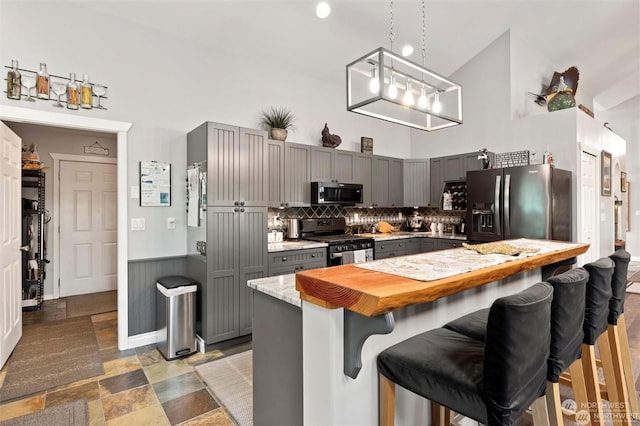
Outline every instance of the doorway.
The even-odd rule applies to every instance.
[[[580,199],[578,204],[580,213],[579,212],[580,223],[578,228],[580,231],[579,242],[591,244],[588,250],[585,254],[580,256],[579,264],[583,264],[595,261],[599,256],[598,250],[599,244],[598,206],[599,194],[599,187],[598,183],[599,175],[599,169],[598,156],[584,149],[581,149],[580,184],[579,195],[580,193]]]
[[[118,152],[117,179],[117,256],[118,338],[118,349],[123,350],[130,348],[128,332],[128,288],[127,284],[128,274],[128,255],[127,248],[128,242],[127,223],[127,148],[128,132],[132,124],[130,123],[81,116],[70,114],[50,112],[31,109],[0,105],[0,120],[3,120],[73,129],[110,133],[116,135]]]
[[[59,246],[57,264],[59,268],[59,292],[62,297],[115,290],[117,286],[117,166],[112,163],[68,161],[59,161],[58,187],[59,195]]]

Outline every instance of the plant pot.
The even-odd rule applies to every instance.
[[[270,138],[274,140],[283,141],[285,141],[288,133],[286,129],[276,128],[271,128],[270,133]]]

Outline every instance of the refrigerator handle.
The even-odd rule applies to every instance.
[[[504,224],[504,229],[505,237],[509,237],[511,235],[510,226],[510,207],[509,203],[510,199],[510,174],[505,175],[504,194],[503,206]]]
[[[501,175],[497,175],[495,184],[494,205],[493,220],[495,228],[495,233],[498,237],[501,235],[500,220],[500,212],[501,208],[500,203]]]

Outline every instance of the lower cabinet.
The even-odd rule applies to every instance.
[[[246,284],[248,280],[262,278],[267,275],[267,207],[213,207],[209,206],[207,212],[207,245],[206,284],[202,284],[202,289],[199,300],[197,331],[207,344],[215,343],[252,333],[253,302],[253,294]]]
[[[322,268],[327,266],[327,252],[326,248],[317,248],[315,249],[309,249],[282,251],[269,253],[268,258],[268,275],[273,276],[289,274],[311,269]]]
[[[424,253],[425,252],[429,252],[438,250],[437,244],[437,240],[430,238],[422,238],[420,242],[420,252]]]
[[[376,241],[375,245],[374,256],[376,260],[408,255],[415,254],[420,252],[420,238],[405,238],[401,239],[382,241]]]
[[[456,248],[461,247],[462,247],[463,240],[443,239],[437,239],[437,249],[440,250]]]
[[[374,256],[376,260],[427,252],[462,247],[462,240],[458,240],[435,238],[423,238],[411,238],[381,241],[376,241],[375,246]]]

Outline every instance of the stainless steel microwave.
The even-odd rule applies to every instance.
[[[354,205],[363,202],[363,196],[362,192],[363,188],[362,184],[343,183],[333,182],[311,182],[311,204],[318,205],[327,204]]]

